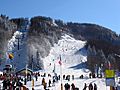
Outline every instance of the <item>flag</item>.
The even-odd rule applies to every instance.
[[[61,65],[62,65],[61,56],[60,54],[60,59],[58,63]]]

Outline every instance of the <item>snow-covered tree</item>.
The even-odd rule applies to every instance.
[[[96,55],[97,54],[95,46],[93,46],[92,49],[93,55]]]
[[[36,55],[36,61],[37,59],[36,63],[36,67],[40,69],[44,69],[43,61],[42,60],[40,56],[40,54],[37,50]]]
[[[90,45],[89,45],[87,50],[87,54],[90,55],[92,54],[92,49]]]

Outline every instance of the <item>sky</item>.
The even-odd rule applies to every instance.
[[[45,16],[50,17],[54,19],[60,19],[64,21],[65,22],[69,22],[69,21],[81,23],[92,23],[100,25],[108,28],[114,31],[118,34],[120,34],[120,11],[119,13],[120,7],[120,0],[1,0],[0,3],[0,14],[4,14],[10,17],[11,18],[26,17],[30,18],[36,16]]]

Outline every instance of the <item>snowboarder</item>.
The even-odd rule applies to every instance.
[[[94,82],[94,90],[97,90],[97,86]]]
[[[83,90],[86,90],[87,86],[87,84],[85,82]]]

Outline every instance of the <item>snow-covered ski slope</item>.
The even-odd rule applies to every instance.
[[[62,75],[70,75],[70,76],[74,75],[74,76],[75,79],[73,81],[71,77],[70,79],[70,81],[64,80],[62,80],[63,88],[63,90],[65,90],[64,87],[65,83],[69,83],[71,85],[72,83],[76,84],[74,85],[80,89],[78,90],[83,90],[84,84],[85,82],[87,85],[87,87],[91,82],[94,86],[94,83],[96,83],[98,88],[98,90],[107,90],[105,83],[105,79],[103,78],[101,79],[97,78],[93,79],[89,79],[89,77],[88,77],[90,72],[86,67],[85,63],[87,60],[87,55],[86,51],[84,47],[86,43],[86,41],[84,41],[76,40],[68,35],[64,35],[61,40],[59,40],[57,44],[54,45],[54,47],[52,47],[48,56],[44,58],[43,57],[44,67],[45,70],[41,72],[41,74],[45,72],[48,74],[54,75],[53,71],[55,68],[55,73],[57,73],[57,75],[60,75],[60,67],[62,67]],[[44,90],[42,84],[41,86],[42,78],[43,77],[38,77],[39,80],[35,82],[35,86],[34,89],[37,90]],[[62,90],[60,89],[61,84],[61,80],[57,82],[56,81],[55,86],[50,87],[46,87],[50,90]],[[50,78],[52,81],[52,76],[51,78],[47,76],[45,78],[47,85]],[[32,86],[31,82],[28,82],[27,87],[31,90]],[[83,79],[79,79],[80,75],[83,75],[84,77]],[[62,65],[59,64],[60,58],[61,56]],[[86,90],[88,90],[88,86],[87,88]]]
[[[86,69],[85,68],[85,63],[87,60],[87,55],[86,51],[84,47],[86,43],[85,41],[76,40],[68,35],[66,33],[63,37],[62,35],[62,39],[58,41],[58,43],[54,45],[55,46],[51,48],[49,55],[45,58],[43,59],[45,71],[47,70],[47,72],[52,72],[54,69],[55,67],[55,72],[58,73],[60,73],[60,66],[59,62],[61,57],[61,61],[62,65],[61,64],[63,71],[63,73],[66,73],[66,69],[68,74],[68,72],[72,73],[71,70],[73,70],[77,72],[79,70],[86,73],[87,72],[89,71]],[[83,69],[80,69],[81,68]]]

